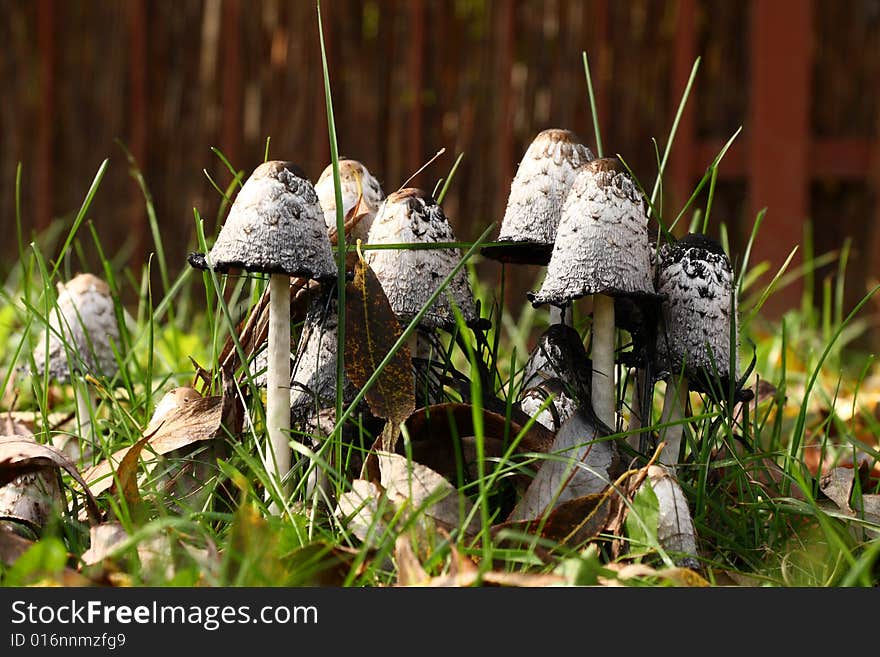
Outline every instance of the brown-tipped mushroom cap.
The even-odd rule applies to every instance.
[[[225,272],[235,267],[248,271],[299,276],[322,280],[334,278],[337,272],[317,195],[311,183],[296,165],[289,162],[271,161],[258,166],[240,190],[213,247],[207,255],[191,254],[189,261],[192,266],[202,269],[211,268],[219,272]]]
[[[565,197],[574,181],[577,168],[594,157],[589,148],[582,144],[573,132],[563,129],[549,129],[541,132],[534,138],[522,159],[512,182],[505,212],[497,241],[510,243],[502,246],[485,247],[481,252],[484,256],[504,262],[544,265],[548,264],[556,237]]]
[[[657,290],[665,296],[661,306],[662,318],[658,332],[657,352],[661,367],[674,377],[683,371],[692,390],[725,393],[731,372],[731,329],[734,333],[733,346],[738,345],[735,290],[732,264],[719,244],[702,234],[690,234],[675,243],[663,245],[660,250],[657,271]]]
[[[366,242],[369,231],[378,209],[385,195],[379,182],[360,161],[350,159],[340,159],[339,168],[344,218],[361,202],[367,213],[352,230],[348,240],[353,242],[359,239]],[[336,197],[331,164],[326,167],[316,183],[315,188],[324,216],[324,221],[328,231],[336,229]]]
[[[415,316],[438,286],[460,261],[462,256],[460,250],[455,248],[433,249],[401,249],[368,250],[365,257],[381,283],[395,313],[402,322],[408,323]],[[406,188],[389,195],[378,211],[368,238],[369,244],[409,244],[455,242],[456,238],[442,210],[432,197],[420,189]],[[466,323],[471,326],[479,322],[476,304],[465,270],[461,268],[423,317],[421,323],[425,327],[451,329],[455,326],[455,318],[448,296],[458,306]]]
[[[119,329],[109,286],[105,281],[89,273],[76,276],[65,284],[57,283],[58,296],[57,308],[50,310],[47,355],[45,331],[40,337],[33,352],[37,372],[43,374],[48,368],[49,376],[60,382],[69,381],[72,373],[112,377],[118,369],[111,342],[119,342]],[[69,360],[65,342],[71,351]]]
[[[312,301],[307,312],[291,374],[290,404],[292,420],[298,422],[316,418],[320,410],[334,405],[336,397],[337,365],[337,328],[338,324],[337,303],[333,290],[325,294],[317,295]],[[348,404],[355,396],[358,390],[346,375],[343,386],[343,399]]]
[[[641,194],[627,173],[622,171],[614,158],[594,159],[579,168],[573,186],[566,197],[552,255],[541,290],[528,296],[535,306],[547,303],[562,306],[582,296],[600,294],[611,296],[626,295],[655,295],[652,279],[646,215]]]

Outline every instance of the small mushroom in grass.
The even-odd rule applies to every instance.
[[[565,197],[575,178],[575,171],[580,165],[593,159],[593,154],[571,131],[563,129],[546,129],[536,136],[523,156],[511,185],[505,213],[497,241],[506,244],[484,247],[481,251],[482,255],[499,261],[525,264],[546,265],[550,258],[554,243]]]
[[[162,493],[162,498],[169,509],[176,513],[189,511],[201,512],[210,498],[211,488],[206,484],[219,472],[215,461],[226,456],[222,438],[206,441],[202,441],[173,450],[161,456],[150,466],[150,470],[157,468],[157,474],[154,481],[155,488]],[[151,436],[158,432],[164,423],[185,407],[203,398],[199,392],[191,387],[184,386],[174,388],[165,393],[157,404],[144,432],[144,436]]]
[[[65,502],[57,465],[50,463],[43,467],[39,467],[19,475],[4,485],[0,485],[0,532],[8,528],[18,534],[25,536],[32,532],[39,534],[42,529],[54,519],[59,518]],[[9,437],[15,440],[36,442],[33,435],[24,433]],[[1,441],[7,436],[0,436]]]
[[[558,431],[564,422],[580,408],[589,413],[590,379],[591,366],[579,334],[574,328],[561,323],[552,325],[540,336],[537,343],[523,369],[523,381],[519,398],[519,404],[522,411],[533,418],[538,413],[536,421],[552,431]],[[546,401],[551,394],[555,397],[548,406]],[[542,404],[545,409],[538,414]]]
[[[118,366],[112,345],[119,341],[119,328],[109,285],[103,280],[89,273],[76,275],[67,284],[57,283],[58,296],[55,308],[50,311],[49,328],[40,337],[33,352],[36,371],[41,376],[48,372],[49,377],[60,382],[71,382],[76,399],[76,416],[82,438],[94,439],[94,430],[91,419],[94,411],[93,394],[85,381],[87,374],[96,377],[112,377],[118,372]]]
[[[415,317],[441,283],[461,260],[462,254],[458,248],[402,249],[373,249],[366,252],[365,258],[380,282],[393,310],[402,324],[406,325]],[[368,243],[372,245],[391,244],[418,244],[455,242],[456,238],[441,208],[428,193],[416,188],[405,188],[388,196],[378,211],[368,237]],[[435,329],[454,330],[456,322],[452,304],[458,307],[466,324],[472,327],[482,326],[478,308],[469,283],[466,269],[461,269],[422,317],[419,328],[429,333]],[[411,341],[410,348],[413,357],[426,357],[425,348],[429,343],[429,336],[423,336]]]
[[[616,401],[614,375],[615,353],[615,325],[614,298],[618,296],[656,296],[652,279],[646,215],[642,197],[632,180],[620,167],[616,159],[604,158],[590,161],[579,168],[571,189],[566,197],[554,247],[543,284],[539,292],[528,294],[533,305],[550,304],[562,307],[583,296],[593,295],[592,346],[592,404],[597,417],[612,429],[616,427]]]
[[[366,242],[369,231],[378,209],[385,195],[379,182],[360,161],[349,159],[339,159],[339,169],[344,217],[348,218],[349,214],[360,206],[365,212],[352,229],[348,241],[355,242],[359,239]],[[315,187],[328,231],[335,231],[337,227],[335,187],[332,172],[332,165],[328,165],[321,174]]]
[[[234,268],[270,274],[266,417],[268,438],[267,463],[270,472],[283,480],[290,468],[289,428],[290,424],[289,384],[290,380],[290,276],[300,276],[322,281],[335,280],[337,269],[315,189],[299,168],[289,162],[269,161],[257,167],[240,190],[214,245],[208,254],[191,254],[188,260],[192,266],[225,273]]]
[[[690,390],[708,393],[717,399],[725,399],[729,388],[737,376],[736,348],[738,344],[736,313],[737,304],[732,264],[718,242],[702,234],[689,234],[677,242],[665,245],[660,249],[657,271],[657,290],[665,297],[661,303],[661,320],[657,337],[657,354],[659,365],[666,374],[668,382],[661,423],[675,422],[683,419]],[[666,446],[660,459],[664,463],[672,465],[678,461],[684,425],[680,423],[665,429]]]

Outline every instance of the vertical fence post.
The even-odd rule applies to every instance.
[[[52,167],[54,138],[55,72],[55,0],[40,0],[37,6],[37,40],[40,57],[39,89],[40,99],[36,140],[36,167],[35,222],[37,230],[42,230],[48,227],[54,211],[53,203],[54,199]]]
[[[147,103],[147,34],[148,30],[146,10],[144,0],[131,0],[128,5],[129,67],[129,112],[130,132],[128,147],[143,175],[147,179],[147,151],[146,147],[148,110]],[[134,242],[132,260],[136,262],[144,260],[145,214],[144,199],[137,185],[132,181],[132,198],[129,223],[130,233]]]
[[[674,217],[678,210],[688,199],[693,190],[696,138],[694,117],[696,101],[692,94],[687,103],[679,123],[674,145],[671,153],[669,193],[663,204],[667,210],[671,209]],[[674,42],[671,98],[676,105],[687,85],[696,55],[696,27],[695,22],[696,0],[677,0],[677,18]],[[687,229],[690,217],[686,216],[676,228],[677,234],[682,235]],[[668,212],[664,212],[664,216],[668,216]]]
[[[240,0],[224,0],[221,33],[225,35],[221,42],[223,51],[222,84],[221,130],[222,140],[220,147],[232,164],[238,169],[245,168],[240,160],[241,150],[243,92],[242,83],[241,44],[241,7]]]
[[[409,41],[409,85],[411,97],[410,117],[407,150],[407,166],[410,172],[416,171],[425,161],[428,154],[424,152],[423,119],[423,107],[426,22],[425,6],[423,0],[410,0],[409,4],[410,14],[409,19],[411,32]]]
[[[764,205],[769,209],[752,251],[752,264],[768,260],[774,273],[782,264],[789,251],[801,241],[803,224],[809,214],[809,193],[810,113],[813,25],[813,0],[753,0],[751,10],[751,90],[749,114],[749,147],[748,164],[749,204],[752,216]],[[765,315],[779,316],[787,307],[786,299],[797,298],[803,286],[799,280],[782,294],[771,295],[765,307]],[[797,256],[792,267],[801,261]]]

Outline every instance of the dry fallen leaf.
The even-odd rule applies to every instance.
[[[81,556],[82,563],[88,566],[96,564],[104,560],[121,544],[130,537],[119,522],[113,521],[96,524],[90,528],[90,547]]]
[[[446,479],[426,466],[410,461],[406,457],[387,452],[377,452],[380,475],[380,484],[389,500],[399,506],[405,503],[411,511],[417,511],[421,517],[429,518],[442,528],[448,530],[460,527],[465,518],[470,516],[470,520],[464,529],[465,535],[475,535],[479,529],[479,519],[476,514],[471,513],[473,506],[469,499],[464,496]]]
[[[527,520],[508,521],[491,527],[493,534],[497,539],[505,530],[530,535],[539,535],[543,538],[554,542],[571,546],[578,546],[597,536],[606,526],[612,509],[611,500],[613,492],[607,489],[603,494],[593,494],[565,501],[557,506],[545,516]],[[514,543],[513,539],[506,539],[505,544]]]
[[[384,535],[388,528],[379,516],[379,501],[382,496],[382,491],[375,483],[361,479],[355,479],[351,485],[351,490],[340,496],[335,513],[337,517],[345,521],[348,527],[357,538],[363,542],[370,544],[373,538]]]
[[[114,479],[111,475],[130,451],[140,444],[140,449],[148,445],[151,451],[160,456],[197,442],[214,439],[223,436],[224,402],[225,396],[212,396],[193,400],[172,410],[158,425],[152,434],[148,434],[134,445],[117,450],[108,458],[85,472],[83,477],[92,487],[93,493],[98,494],[112,487]],[[235,427],[229,427],[229,431],[235,431]]]
[[[469,558],[461,554],[454,545],[450,546],[450,560],[447,572],[437,576],[430,576],[421,565],[409,539],[402,535],[397,538],[395,545],[395,559],[398,569],[398,586],[449,587],[471,587],[483,584],[514,587],[540,587],[564,585],[565,581],[562,576],[551,574],[512,573],[490,570],[481,575],[478,566]]]
[[[355,264],[353,281],[346,285],[346,333],[344,362],[347,375],[356,386],[362,388],[377,370],[379,365],[403,333],[400,323],[384,291],[381,283],[365,261],[358,259]],[[392,430],[387,437],[383,449],[389,449],[396,438],[395,428],[415,410],[415,392],[411,358],[408,347],[404,344],[394,355],[365,394],[366,401],[375,416],[387,419]]]

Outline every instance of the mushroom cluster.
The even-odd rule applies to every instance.
[[[616,337],[614,297],[651,297],[656,295],[651,275],[650,249],[644,201],[629,175],[621,169],[616,159],[604,158],[590,161],[579,168],[572,186],[566,197],[554,247],[541,290],[528,296],[534,305],[549,304],[565,306],[582,297],[593,295],[592,350],[592,403],[597,417],[613,431],[616,427],[616,389],[614,376]]]

